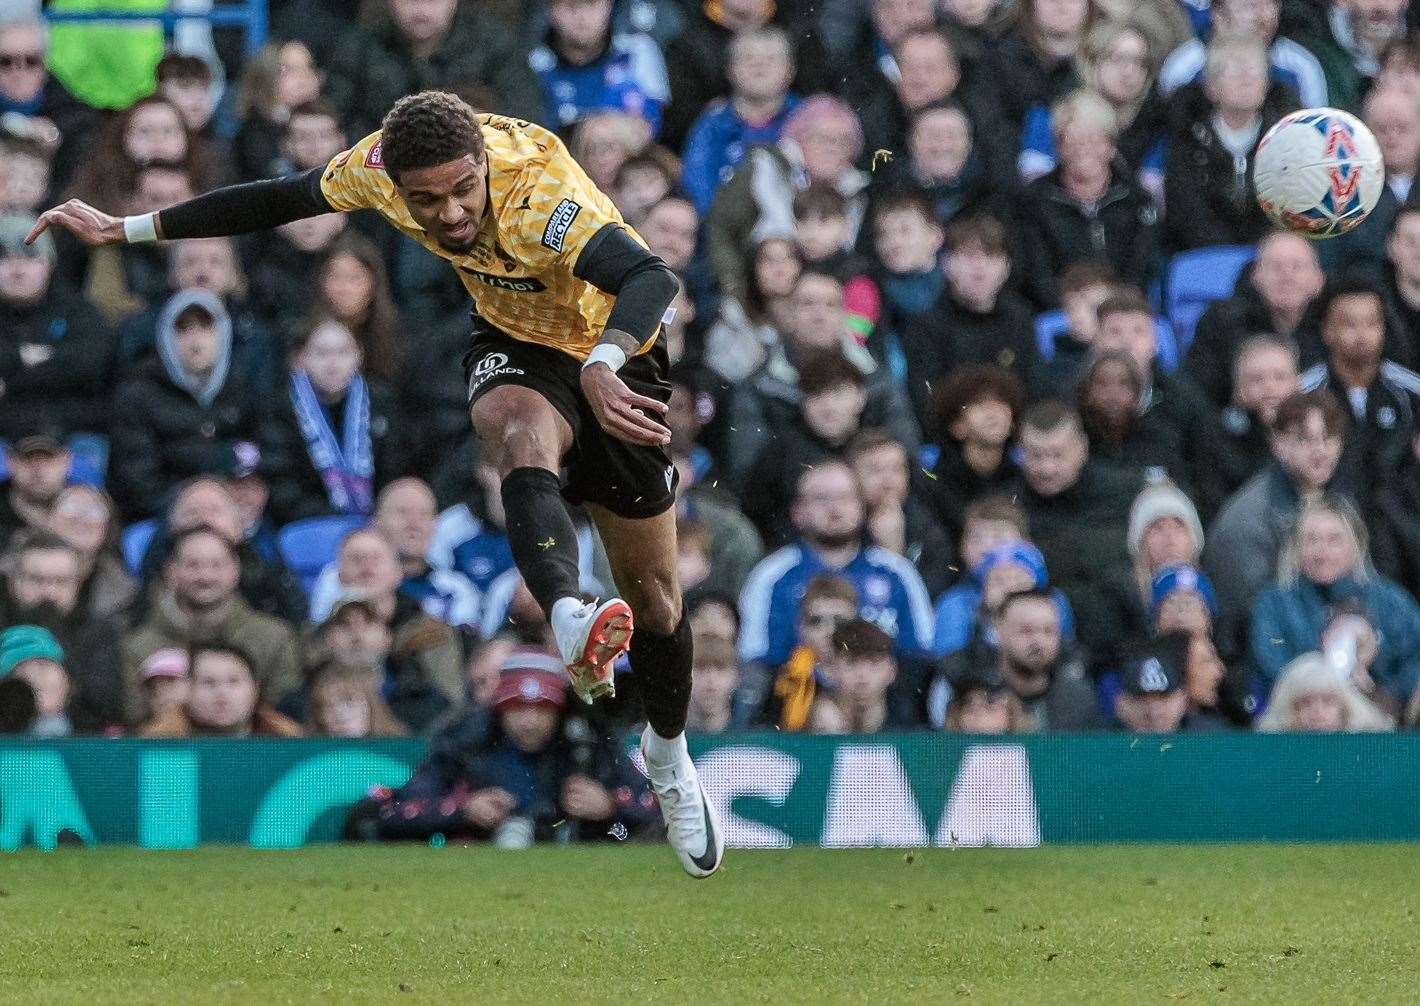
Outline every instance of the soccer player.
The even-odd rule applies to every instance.
[[[404,97],[388,113],[380,129],[322,167],[288,177],[222,188],[155,213],[118,219],[74,199],[41,215],[30,240],[52,225],[67,228],[89,245],[235,235],[326,213],[371,209],[454,267],[474,300],[472,344],[463,361],[473,427],[500,473],[510,544],[520,572],[549,619],[575,690],[586,702],[613,692],[612,663],[626,651],[642,685],[648,726],[641,739],[645,762],[674,846],[687,872],[700,878],[716,871],[723,856],[723,833],[699,780],[684,737],[691,682],[692,648],[677,579],[674,497],[676,473],[667,452],[668,356],[658,330],[678,286],[674,274],[644,245],[553,134],[529,122],[476,112],[453,94],[430,91]],[[617,583],[627,597],[588,603],[579,592],[576,533],[562,498],[586,505],[604,541]]]

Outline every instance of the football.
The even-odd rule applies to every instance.
[[[1376,207],[1384,182],[1384,165],[1379,145],[1369,128],[1352,114],[1331,107],[1301,110],[1283,117],[1261,138],[1255,159],[1254,182],[1259,205],[1276,224],[1288,230],[1316,239],[1332,237],[1352,230]]]

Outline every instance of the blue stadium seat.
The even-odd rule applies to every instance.
[[[1191,343],[1197,322],[1210,303],[1231,296],[1241,272],[1255,257],[1256,249],[1250,245],[1207,247],[1184,252],[1174,256],[1168,268],[1165,311],[1173,325],[1180,353],[1185,353]]]
[[[141,569],[144,558],[158,530],[159,522],[155,517],[127,526],[121,533],[121,549],[125,563],[130,573],[137,576]]]
[[[1038,315],[1035,322],[1035,329],[1038,347],[1042,359],[1051,360],[1055,354],[1055,337],[1065,331],[1068,326],[1068,319],[1064,311],[1053,311]],[[1175,328],[1167,318],[1161,316],[1156,319],[1158,339],[1158,358],[1162,369],[1171,372],[1177,370],[1181,361],[1182,353]]]
[[[277,547],[283,562],[300,580],[304,589],[309,592],[322,569],[336,558],[341,542],[347,534],[368,524],[368,519],[360,516],[340,515],[305,519],[293,522],[280,529],[277,536]]]

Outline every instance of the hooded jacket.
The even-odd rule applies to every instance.
[[[257,416],[240,378],[231,372],[231,322],[220,299],[204,290],[188,290],[176,294],[161,311],[157,332],[157,358],[144,362],[119,388],[115,399],[109,475],[110,490],[127,521],[146,519],[160,512],[169,493],[180,483],[197,475],[230,471],[236,464],[239,444],[253,445],[258,435]],[[175,321],[185,308],[199,305],[214,318],[219,334],[219,349],[212,373],[200,379],[185,371],[177,358]]]

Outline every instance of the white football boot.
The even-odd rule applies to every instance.
[[[602,696],[612,697],[615,693],[613,663],[629,649],[634,626],[631,608],[622,599],[615,598],[599,603],[562,598],[554,606],[550,621],[575,694],[587,704]]]
[[[647,725],[641,739],[641,753],[651,785],[657,796],[667,829],[667,837],[687,873],[698,879],[708,877],[720,867],[725,849],[723,833],[715,810],[701,786],[695,765],[688,752],[683,734],[671,742],[655,736]],[[654,751],[665,760],[659,762],[653,758]]]

